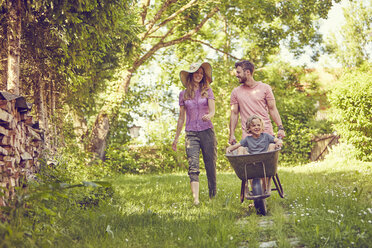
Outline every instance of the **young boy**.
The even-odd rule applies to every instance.
[[[237,155],[251,154],[255,154],[264,152],[268,151],[272,151],[281,147],[282,143],[282,140],[275,137],[267,133],[264,133],[264,126],[263,121],[260,117],[256,115],[251,115],[248,119],[246,123],[247,133],[252,135],[251,136],[247,136],[238,143],[232,145],[227,148],[226,153],[229,154],[233,152],[233,151],[237,149]],[[265,181],[262,177],[262,183],[264,188],[265,194],[271,194],[271,178],[267,177]],[[246,183],[246,189],[245,191],[248,195],[248,186]]]
[[[271,135],[263,132],[264,128],[263,120],[256,115],[253,115],[248,118],[246,125],[248,135],[249,133],[252,136],[247,136],[238,143],[235,144],[228,147],[226,151],[228,154],[237,149],[237,155],[250,154],[254,154],[268,151],[272,151],[282,146],[282,140],[274,137]]]

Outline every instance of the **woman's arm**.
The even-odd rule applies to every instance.
[[[175,151],[177,151],[177,146],[178,140],[182,130],[185,120],[185,112],[186,114],[185,108],[184,106],[180,106],[180,111],[178,120],[177,124],[177,128],[175,137],[172,145],[172,149]]]
[[[208,103],[209,113],[203,116],[202,115],[202,120],[205,121],[211,120],[214,117],[215,113],[215,100],[213,99],[208,99]]]

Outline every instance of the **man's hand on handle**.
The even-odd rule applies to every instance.
[[[285,132],[283,126],[284,125],[279,124],[281,125],[278,125],[278,134],[277,136],[279,139],[283,139],[285,136]]]
[[[285,131],[283,130],[278,130],[278,136],[277,134],[278,138],[283,139],[285,136]]]
[[[232,145],[236,144],[237,143],[236,139],[234,135],[231,135],[229,139],[229,144]]]
[[[172,144],[172,149],[175,151],[177,151],[177,146],[178,140],[175,139]]]

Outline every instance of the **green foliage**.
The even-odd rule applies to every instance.
[[[30,180],[24,188],[17,188],[17,194],[8,207],[1,207],[2,218],[8,221],[0,223],[0,247],[48,247],[59,240],[70,239],[65,233],[66,227],[71,225],[71,218],[76,218],[88,211],[104,206],[110,200],[113,195],[112,184],[106,181],[85,181],[78,183],[69,184],[61,181],[65,176],[56,172],[54,167],[44,166],[34,180]]]
[[[177,154],[171,148],[170,143],[165,143],[165,145],[157,146],[131,146],[128,144],[123,145],[115,144],[111,145],[106,151],[106,159],[104,163],[107,167],[118,173],[129,173],[133,174],[154,173],[162,173],[174,171],[184,170],[188,167],[184,157],[185,151],[181,148]]]
[[[355,146],[359,151],[359,158],[368,161],[372,161],[372,79],[370,66],[366,66],[366,69],[360,68],[362,69],[347,72],[341,77],[339,82],[329,95],[330,102],[332,106],[331,116],[335,123],[334,128],[344,141]]]
[[[326,51],[335,56],[333,57],[344,66],[351,67],[359,67],[366,61],[371,62],[372,55],[371,51],[372,43],[372,38],[371,34],[372,26],[372,3],[369,1],[349,1],[348,5],[342,10],[345,18],[345,23],[340,30],[334,31],[326,40]]]
[[[101,160],[92,160],[93,155],[89,153],[83,152],[77,146],[72,144],[74,140],[71,140],[68,146],[62,148],[55,153],[59,154],[49,159],[50,155],[46,155],[46,156],[39,159],[41,163],[42,170],[40,171],[38,175],[42,180],[44,182],[53,182],[73,184],[79,183],[82,181],[95,181],[104,178],[112,176],[113,172],[108,168],[104,166]]]
[[[100,95],[106,88],[108,79],[112,79],[116,69],[122,65],[123,61],[127,62],[131,60],[134,51],[133,44],[138,42],[139,28],[136,21],[136,14],[130,10],[131,1],[122,0],[118,1],[87,1],[83,0],[69,1],[50,1],[39,0],[35,1],[21,1],[22,37],[22,46],[20,71],[21,91],[23,95],[27,95],[30,102],[34,102],[37,107],[44,96],[48,95],[48,100],[44,100],[44,115],[57,115],[64,116],[63,110],[68,106],[69,111],[74,111],[82,120],[89,121],[91,117],[96,115],[102,103]],[[6,43],[7,19],[5,2],[0,3],[0,40],[3,45],[0,48],[1,61],[6,61],[5,55],[7,48]],[[40,111],[36,107],[33,111]],[[65,121],[61,116],[60,121]],[[39,116],[40,112],[34,115]]]
[[[260,67],[271,61],[268,55],[277,54],[281,41],[296,55],[303,53],[303,49],[305,45],[309,45],[316,55],[317,45],[321,40],[315,20],[326,17],[333,3],[331,0],[323,1],[261,1],[258,0],[254,1],[228,1],[223,3],[221,7],[221,12],[224,17],[222,20],[226,22],[229,31],[228,35],[232,37],[242,37],[241,39],[231,40],[233,48],[238,47],[244,48],[242,58],[248,58]],[[220,29],[222,33],[226,29]]]

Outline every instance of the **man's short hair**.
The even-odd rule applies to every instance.
[[[236,62],[235,64],[235,68],[239,67],[240,65],[244,71],[249,70],[252,75],[253,75],[254,70],[255,68],[254,69],[254,64],[251,62],[247,60],[243,60],[243,61]]]

